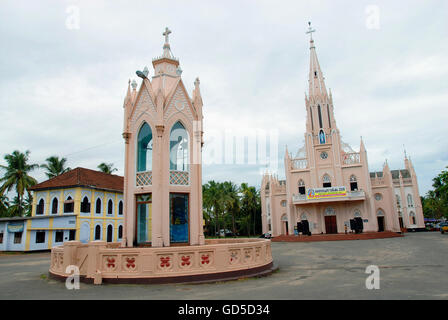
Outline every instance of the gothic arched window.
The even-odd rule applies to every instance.
[[[410,214],[409,213],[411,223],[415,225],[416,224],[416,220],[415,213],[411,211]]]
[[[96,225],[95,230],[95,235],[94,239],[97,240],[101,240],[101,227],[100,225]]]
[[[351,175],[350,180],[350,187],[351,191],[357,191],[358,189],[357,179],[355,175]]]
[[[314,131],[313,115],[312,111],[312,107],[310,105],[310,110],[311,122],[312,130]]]
[[[304,195],[306,192],[305,184],[303,180],[301,178],[298,183],[298,188],[299,194],[300,194]]]
[[[330,129],[331,127],[331,121],[329,109],[329,105],[327,103],[327,111],[329,126]]]
[[[137,151],[137,172],[150,171],[152,170],[152,155],[153,145],[152,132],[150,126],[145,122],[140,129],[138,136]]]
[[[331,187],[331,179],[329,175],[327,174],[326,173],[323,177],[323,185],[324,189],[326,187]]]
[[[108,209],[107,214],[112,215],[113,213],[113,201],[110,199],[109,198],[108,205]]]
[[[70,197],[72,196],[68,196],[65,202],[64,203],[64,213],[70,213],[74,212],[74,200]]]
[[[123,227],[121,224],[118,228],[118,239],[122,239],[123,233]]]
[[[99,198],[97,198],[96,203],[96,211],[94,211],[98,214],[100,214],[102,210],[101,209],[101,199]]]
[[[413,207],[413,199],[411,194],[408,194],[407,197],[408,207]]]
[[[118,215],[123,215],[123,201],[121,201],[119,202],[118,211]]]
[[[36,211],[36,215],[43,215],[44,213],[44,200],[42,199],[41,198],[37,206]]]
[[[170,170],[183,171],[189,171],[189,141],[188,134],[184,126],[179,121],[174,124],[171,130],[170,137]]]
[[[90,211],[90,205],[89,200],[87,196],[86,195],[83,199],[82,203],[81,201],[80,211],[84,213],[89,213]]]
[[[54,198],[52,202],[52,214],[57,214],[58,212],[58,199],[56,198]]]

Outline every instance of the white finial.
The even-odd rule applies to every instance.
[[[169,42],[169,35],[171,32],[167,26],[165,29],[165,33],[164,31],[163,36],[165,36],[165,43],[168,44]]]
[[[309,27],[308,28],[308,32],[307,30],[306,34],[310,34],[310,40],[314,40],[312,38],[312,32],[313,34],[316,30],[311,27],[311,22],[308,22]]]
[[[137,86],[137,83],[134,79],[131,84],[131,85],[133,89],[134,90],[135,90]]]

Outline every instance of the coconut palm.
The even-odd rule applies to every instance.
[[[8,164],[5,166],[0,164],[0,168],[5,170],[4,176],[0,178],[0,182],[2,185],[0,188],[0,195],[4,195],[5,193],[15,189],[17,196],[18,209],[16,213],[20,216],[23,214],[23,197],[25,192],[30,187],[37,183],[36,179],[29,175],[30,172],[39,167],[38,164],[28,164],[30,151],[28,150],[23,153],[17,150],[15,150],[12,154],[8,154],[3,157]]]
[[[46,169],[45,173],[49,179],[53,178],[70,170],[72,169],[68,167],[66,169],[65,166],[67,159],[62,157],[60,160],[58,156],[52,156],[46,159],[47,164],[43,164],[39,167]]]
[[[119,170],[115,168],[113,168],[113,163],[109,163],[109,164],[103,162],[99,165],[98,166],[98,167],[100,170],[101,171],[108,174],[112,174],[114,172]]]
[[[0,217],[6,217],[8,213],[9,201],[8,197],[5,195],[0,195]]]

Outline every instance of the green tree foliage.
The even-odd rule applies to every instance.
[[[240,187],[230,181],[222,182],[218,182],[211,180],[203,186],[203,215],[205,222],[205,231],[207,235],[214,236],[219,234],[219,230],[230,230],[234,235],[249,236],[253,236],[261,233],[261,208],[260,204],[259,191],[254,187],[249,186],[244,182]]]
[[[49,179],[53,178],[70,170],[72,169],[68,167],[66,168],[65,166],[67,159],[62,157],[60,160],[58,156],[52,156],[46,159],[47,163],[40,166],[41,168],[46,169],[45,173]]]
[[[3,157],[8,165],[0,165],[0,168],[3,169],[4,173],[0,180],[1,185],[0,190],[0,196],[5,195],[5,192],[15,191],[17,196],[17,202],[16,200],[17,207],[14,209],[8,208],[9,214],[11,214],[11,209],[15,216],[22,216],[26,211],[24,199],[24,195],[28,188],[36,184],[37,180],[28,174],[40,166],[36,164],[28,164],[30,151],[26,150],[24,154],[16,149],[12,154],[8,154]]]
[[[425,217],[439,219],[443,217],[448,218],[448,170],[443,170],[440,174],[433,179],[433,190],[428,191],[426,195],[422,199],[422,204]]]
[[[112,174],[114,172],[119,170],[115,168],[113,168],[113,163],[109,163],[109,164],[102,162],[104,163],[102,163],[98,165],[98,169],[103,172],[108,174]]]

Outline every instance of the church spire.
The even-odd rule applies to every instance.
[[[309,27],[306,33],[310,35],[310,60],[309,83],[309,96],[316,96],[327,97],[327,91],[325,85],[324,79],[319,63],[316,52],[314,41],[311,34],[316,31],[311,26],[311,22],[309,22]]]

